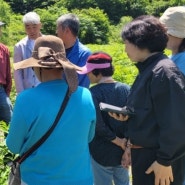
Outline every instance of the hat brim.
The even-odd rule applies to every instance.
[[[79,67],[70,62],[68,59],[61,60],[58,60],[59,63],[57,65],[53,66],[45,66],[39,63],[40,60],[36,59],[32,57],[31,57],[27,59],[13,64],[13,66],[15,70],[27,68],[31,67],[46,68],[53,68],[51,69],[62,68],[64,71],[64,73],[66,77],[66,80],[69,85],[69,89],[70,93],[75,91],[78,85],[78,82],[77,71],[80,71],[81,69],[81,67]]]
[[[81,67],[81,71],[77,71],[79,75],[80,74],[86,74],[92,71],[94,69],[87,68],[86,64],[85,66]]]
[[[77,71],[77,73],[82,74],[86,74],[94,70],[94,69],[98,69],[109,68],[111,64],[109,63],[91,63],[87,62],[85,66],[81,67],[81,70],[79,71]]]
[[[68,59],[63,60],[59,60],[59,61],[58,65],[52,66],[47,66],[46,64],[46,66],[39,63],[40,60],[33,58],[35,57],[31,57],[29,58],[24,60],[13,64],[13,66],[15,70],[27,68],[31,67],[35,67],[50,68],[64,68],[65,66],[69,66],[74,68],[76,71],[80,71],[82,70],[81,67],[79,67],[70,62]]]

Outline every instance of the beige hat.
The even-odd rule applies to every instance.
[[[46,35],[36,39],[34,49],[32,53],[32,57],[31,57],[27,59],[13,64],[15,70],[20,69],[31,67],[53,68],[63,68],[67,83],[68,83],[70,92],[71,92],[75,91],[78,85],[78,81],[77,70],[81,70],[81,68],[73,64],[66,58],[64,45],[61,39],[55,36],[50,35]]]
[[[173,36],[180,38],[185,38],[185,7],[183,6],[177,6],[175,7],[171,7],[167,9],[159,19],[162,24],[164,24],[167,29],[167,33]]]

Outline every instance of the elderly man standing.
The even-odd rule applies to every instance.
[[[9,123],[11,118],[12,112],[12,107],[11,102],[9,98],[10,93],[12,85],[11,69],[10,64],[10,59],[9,50],[4,44],[0,43],[0,121],[5,121],[3,122]],[[1,34],[1,27],[6,23],[4,23],[0,21],[0,36]]]
[[[35,40],[39,37],[41,36],[41,34],[40,30],[42,25],[41,26],[40,18],[38,14],[34,12],[29,12],[23,16],[23,22],[27,36],[21,40],[15,45],[14,50],[14,63],[19,62],[30,57],[31,57],[34,45]],[[40,83],[31,67],[26,69],[22,69],[15,71],[14,72],[14,76],[15,82],[16,92],[19,93],[24,90],[30,88],[32,88],[36,86]]]
[[[63,40],[65,46],[66,54],[67,58],[74,64],[81,67],[85,65],[88,57],[90,56],[91,52],[90,50],[79,41],[78,36],[79,32],[80,24],[79,18],[75,15],[71,13],[70,13],[60,16],[57,20],[57,31],[56,29],[57,36]],[[88,76],[85,74],[78,74],[79,85],[88,88],[90,83]]]

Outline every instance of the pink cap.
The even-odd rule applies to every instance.
[[[82,74],[86,74],[94,70],[95,69],[101,69],[110,67],[112,59],[111,57],[106,54],[102,53],[96,53],[98,54],[93,54],[90,56],[89,57],[87,60],[86,65],[81,68],[81,71],[77,71],[77,73]],[[106,63],[92,63],[94,59],[94,61],[96,61],[101,60],[99,61],[104,60],[108,62]],[[91,61],[91,63],[88,62]]]

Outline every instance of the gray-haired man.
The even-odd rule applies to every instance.
[[[15,45],[14,49],[14,53],[13,60],[14,58],[14,63],[19,62],[30,57],[31,57],[34,45],[36,39],[42,35],[40,31],[42,25],[40,21],[40,18],[38,14],[34,12],[29,12],[23,16],[23,22],[27,36],[21,40]],[[26,69],[22,69],[15,71],[14,72],[14,76],[15,82],[16,92],[19,93],[24,90],[30,88],[32,88],[36,86],[40,83],[31,67]]]

